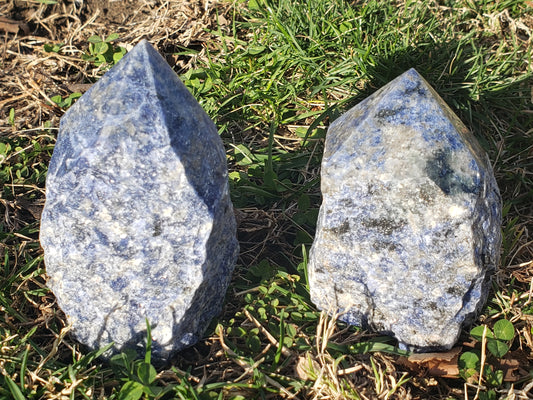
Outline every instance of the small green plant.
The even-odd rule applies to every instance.
[[[499,359],[503,357],[508,353],[510,343],[513,339],[515,333],[513,324],[504,318],[495,323],[492,330],[484,325],[474,327],[470,332],[471,337],[482,344],[486,348],[472,350],[464,353],[460,356],[459,361],[460,374],[467,382],[480,381],[484,378],[485,383],[490,387],[497,387],[503,384],[504,372],[494,367],[494,359]],[[494,393],[491,389],[484,393],[480,393],[480,398],[491,399]]]
[[[78,92],[75,92],[64,98],[60,95],[57,95],[50,98],[55,104],[61,108],[68,108],[73,104],[74,100],[79,99],[77,98],[81,97],[82,93]]]
[[[104,38],[97,35],[90,36],[88,40],[89,44],[88,53],[82,55],[82,58],[87,61],[91,62],[98,66],[105,64],[112,66],[118,62],[126,53],[126,49],[120,46],[116,46],[112,43],[120,36],[116,33],[111,33],[108,37]]]
[[[8,121],[10,126],[15,127],[15,112],[14,108],[11,108],[9,112]]]
[[[28,140],[24,138],[18,137],[11,139],[5,139],[3,143],[0,143],[0,182],[5,182],[9,179],[18,184],[22,184],[30,182],[33,184],[44,184],[47,169],[47,165],[39,158],[43,156],[45,151],[50,151],[53,147],[51,138],[45,138],[43,134],[42,140]],[[12,194],[7,185],[3,187],[3,192],[1,195],[3,199],[10,198]]]
[[[11,147],[9,143],[0,143],[0,164],[2,164],[6,159],[10,153],[11,151]]]
[[[50,53],[59,53],[62,48],[64,45],[64,43],[60,43],[58,44],[45,44],[43,47],[44,51]]]
[[[509,343],[514,337],[514,327],[512,323],[504,318],[495,323],[492,331],[487,328],[486,334],[487,348],[492,355],[497,358],[503,357],[509,350]],[[471,336],[478,341],[482,341],[485,326],[477,326],[472,329],[470,333]]]
[[[124,383],[120,390],[118,397],[119,400],[139,400],[144,394],[147,399],[158,399],[174,389],[174,385],[160,386],[156,383],[157,373],[155,368],[151,363],[152,341],[150,323],[146,319],[147,331],[147,337],[146,350],[144,359],[138,360],[136,350],[126,351],[111,358],[111,364],[118,374],[123,376],[122,380]]]

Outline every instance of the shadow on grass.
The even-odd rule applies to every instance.
[[[475,134],[479,133],[475,123],[488,122],[491,114],[505,113],[511,127],[515,125],[528,126],[533,120],[533,115],[519,112],[528,108],[528,89],[533,80],[533,74],[527,73],[519,77],[514,77],[511,71],[504,71],[500,74],[490,76],[489,65],[482,66],[481,53],[474,42],[463,42],[455,40],[428,46],[400,49],[387,57],[376,57],[375,62],[367,67],[367,83],[361,91],[344,103],[339,113],[344,112],[410,68],[415,68],[435,89]],[[510,111],[518,112],[519,115],[510,115]]]

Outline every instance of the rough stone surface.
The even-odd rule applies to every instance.
[[[48,284],[73,327],[74,337],[94,350],[114,341],[113,352],[125,348],[142,349],[146,334],[146,317],[152,326],[154,361],[165,361],[171,353],[193,344],[199,339],[212,318],[220,311],[238,251],[235,220],[229,194],[225,151],[214,124],[165,61],[150,44],[143,40],[72,106],[61,120],[60,131],[47,176],[46,203],[42,216],[40,240],[45,252],[45,263],[49,277]]]
[[[312,301],[321,309],[340,313],[340,320],[395,336],[402,347],[417,351],[450,349],[456,341],[462,324],[472,319],[486,300],[491,275],[498,263],[500,245],[501,207],[500,196],[489,161],[472,135],[431,87],[415,70],[411,69],[347,112],[331,124],[327,134],[321,175],[323,200],[318,219],[317,233],[310,254],[308,267]]]

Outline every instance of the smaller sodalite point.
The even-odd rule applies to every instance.
[[[146,318],[152,327],[153,362],[165,363],[172,353],[197,342],[212,318],[220,312],[238,253],[235,221],[229,191],[225,151],[216,127],[166,62],[148,42],[143,40],[81,97],[63,116],[57,141],[47,175],[47,198],[42,216],[40,240],[44,251],[49,286],[72,326],[73,336],[93,350],[113,342],[114,346],[107,356],[130,347],[143,354],[146,337]]]
[[[501,242],[501,200],[490,162],[474,137],[432,88],[415,70],[410,69],[334,121],[328,129],[321,171],[323,201],[320,209],[315,240],[310,253],[308,272],[312,300],[321,310],[340,313],[339,318],[345,322],[395,336],[401,348],[422,351],[450,349],[457,341],[462,324],[472,321],[487,299],[491,275],[497,267]]]

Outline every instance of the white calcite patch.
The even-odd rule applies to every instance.
[[[311,250],[308,267],[311,298],[320,309],[339,312],[343,321],[396,336],[402,347],[420,351],[451,348],[457,340],[462,324],[474,317],[486,300],[491,275],[497,266],[500,247],[501,205],[499,193],[490,163],[472,135],[431,87],[415,70],[411,69],[347,112],[331,124],[327,134],[321,173],[323,202],[319,214],[316,237]]]

